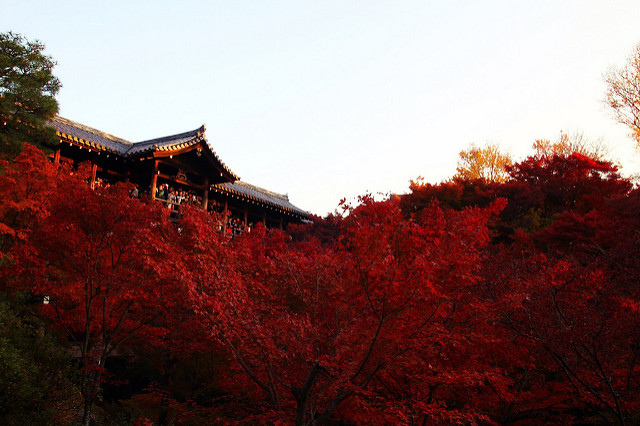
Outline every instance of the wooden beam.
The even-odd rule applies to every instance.
[[[206,212],[208,208],[208,204],[209,184],[209,180],[205,176],[204,180],[204,184],[202,202],[202,207]]]
[[[158,160],[154,161],[153,173],[151,181],[151,190],[150,194],[151,200],[154,200],[156,196],[156,191],[158,172]]]
[[[97,164],[93,163],[92,162],[91,175],[91,181],[90,185],[91,189],[95,189],[96,176],[97,172]]]
[[[194,188],[202,190],[202,189],[206,188],[206,185],[198,185],[184,180],[178,179],[172,176],[162,173],[157,173],[157,169],[156,171],[156,175],[170,181]]]

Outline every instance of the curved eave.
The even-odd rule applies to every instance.
[[[181,154],[181,153],[189,151],[188,147],[189,148],[200,143],[196,140],[191,140],[193,141],[179,143],[172,145],[163,145],[165,146],[155,144],[144,150],[140,151],[136,154],[142,153],[143,154],[148,153],[152,153],[153,156],[158,158]]]
[[[268,201],[237,191],[222,185],[222,184],[211,185],[211,189],[217,192],[222,193],[228,194],[249,202],[256,203],[263,206],[272,208],[279,211],[289,215],[294,216],[301,218],[308,218],[309,215],[300,211]]]
[[[134,143],[127,154],[128,157],[146,157],[151,156],[157,158],[169,157],[174,155],[178,155],[193,150],[196,145],[200,144],[203,148],[204,153],[220,172],[220,175],[228,181],[235,181],[240,179],[218,156],[208,142],[204,134],[205,128],[204,125],[193,132],[193,138],[174,143],[170,141],[171,136],[158,139],[156,144],[154,140],[149,141],[148,145],[141,149],[137,149],[136,145],[141,143]],[[183,134],[176,135],[173,137],[182,137],[190,132]]]
[[[60,143],[67,143],[81,147],[79,148],[85,147],[91,150],[113,153],[113,154],[120,155],[117,151],[113,149],[97,143],[92,141],[87,140],[58,131],[55,132],[60,139]]]
[[[207,147],[207,155],[211,156],[214,162],[218,164],[222,170],[221,173],[226,179],[232,182],[235,181],[240,180],[240,177],[233,172],[231,170],[218,156],[216,152],[212,149],[206,138],[202,135],[202,140],[203,144]]]

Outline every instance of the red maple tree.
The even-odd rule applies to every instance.
[[[57,185],[63,174],[58,167],[47,160],[42,152],[30,144],[24,144],[21,153],[12,161],[0,160],[0,223],[0,256],[10,256],[10,250],[17,243],[24,242],[27,231],[35,219],[47,214],[49,201],[55,196]]]
[[[504,422],[527,418],[548,421],[565,421],[574,417],[584,421],[624,422],[638,410],[638,336],[640,321],[630,302],[638,299],[637,230],[639,225],[637,193],[610,163],[593,160],[578,154],[567,156],[532,157],[512,168],[513,180],[505,185],[507,191],[519,194],[510,197],[504,217],[517,227],[509,244],[495,245],[485,264],[484,276],[492,299],[500,305],[500,321],[505,327],[504,336],[512,334],[512,346],[506,342],[504,361],[514,382],[510,400],[505,402],[501,416]]]
[[[98,396],[107,358],[124,349],[124,344],[136,336],[144,336],[146,340],[152,340],[162,336],[166,331],[158,318],[180,300],[176,278],[179,274],[176,263],[172,259],[169,241],[176,238],[176,230],[162,209],[129,197],[130,185],[119,184],[91,189],[87,183],[88,173],[81,168],[58,182],[54,194],[48,193],[46,210],[30,216],[32,221],[25,233],[25,243],[15,250],[13,273],[19,286],[45,298],[42,312],[63,329],[77,348],[82,369],[81,392],[84,399],[84,424],[89,424],[94,403]],[[18,178],[18,187],[29,187],[30,173],[23,173]]]
[[[378,202],[364,196],[356,208],[346,207],[343,214],[284,232],[257,227],[233,240],[218,232],[222,218],[192,209],[172,224],[162,208],[130,198],[128,184],[90,189],[84,169],[70,173],[47,162],[42,154],[28,148],[0,174],[0,236],[4,289],[26,289],[48,301],[41,310],[75,342],[82,369],[81,387],[85,402],[84,423],[90,422],[108,357],[124,353],[167,354],[176,362],[210,351],[215,357],[215,397],[196,407],[159,382],[152,385],[155,393],[136,397],[140,401],[160,401],[176,421],[188,417],[209,421],[284,422],[319,424],[335,421],[355,423],[594,422],[634,422],[640,409],[640,342],[639,263],[640,194],[611,164],[578,155],[532,157],[513,166],[507,183],[459,181],[438,185],[414,185],[410,196]],[[162,348],[143,352],[135,344]]]
[[[397,201],[375,202],[366,196],[344,219],[337,243],[329,249],[315,241],[293,242],[285,233],[258,228],[233,241],[212,237],[207,217],[194,215],[183,222],[183,243],[191,254],[192,299],[203,327],[210,330],[211,337],[222,344],[235,362],[228,371],[225,387],[231,394],[242,394],[256,405],[264,400],[261,410],[245,412],[252,419],[290,420],[300,424],[321,424],[335,418],[382,423],[430,419],[472,421],[484,417],[468,404],[448,407],[443,401],[462,389],[480,389],[490,380],[500,388],[502,377],[468,349],[486,338],[477,327],[484,322],[483,312],[467,290],[478,282],[478,255],[488,239],[486,220],[502,206],[446,214],[434,205],[412,219],[404,219]]]

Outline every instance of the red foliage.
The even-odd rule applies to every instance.
[[[637,195],[627,180],[621,179],[612,165],[575,154],[566,158],[559,157],[532,159],[518,165],[512,172],[522,194],[538,192],[544,226],[529,229],[529,236],[520,234],[512,247],[496,246],[485,264],[485,276],[490,284],[492,298],[500,303],[505,333],[515,333],[514,346],[504,352],[511,355],[505,360],[518,387],[517,396],[503,413],[504,421],[526,418],[566,419],[575,416],[585,421],[623,422],[637,414],[639,397],[638,366],[640,319],[625,301],[638,300],[638,231],[639,227]]]
[[[612,273],[612,268],[596,259],[588,264],[570,256],[549,256],[513,246],[499,249],[487,264],[485,273],[488,279],[489,292],[500,308],[501,322],[505,328],[504,335],[513,337],[503,343],[502,361],[516,384],[509,404],[503,404],[502,421],[512,421],[522,418],[550,419],[554,414],[564,421],[572,415],[581,417],[583,421],[624,422],[625,418],[638,411],[638,368],[637,363],[640,323],[637,313],[625,305],[625,300],[637,300],[638,294],[637,288],[630,291]]]
[[[404,219],[396,201],[378,202],[366,198],[344,220],[336,246],[330,251],[315,241],[293,242],[283,233],[258,228],[229,244],[202,228],[205,217],[192,216],[185,222],[184,243],[192,253],[193,300],[205,328],[211,330],[212,337],[223,343],[237,364],[228,371],[227,391],[244,394],[257,406],[263,401],[262,415],[297,421],[298,425],[308,421],[320,423],[336,416],[356,422],[366,420],[381,423],[427,419],[472,421],[483,418],[471,404],[448,407],[442,400],[457,392],[477,392],[491,380],[501,387],[502,378],[479,357],[465,351],[487,340],[477,326],[484,321],[483,312],[467,290],[478,283],[478,255],[488,240],[486,220],[500,208],[473,209],[447,214],[434,205],[414,220]]]
[[[580,154],[575,153],[569,156],[555,156],[531,157],[509,168],[511,177],[510,184],[516,187],[512,189],[509,184],[505,185],[506,190],[512,195],[520,194],[516,197],[509,197],[511,205],[518,199],[517,207],[521,212],[531,208],[542,209],[546,217],[564,211],[588,211],[602,203],[606,199],[623,195],[631,189],[631,185],[627,180],[621,179],[616,167],[610,163],[591,159]]]
[[[128,197],[129,186],[124,184],[91,190],[87,183],[87,174],[81,169],[61,179],[53,189],[45,179],[53,173],[39,154],[27,149],[25,162],[16,163],[7,174],[16,178],[16,189],[43,187],[34,197],[25,197],[23,212],[38,209],[29,215],[30,221],[24,232],[25,244],[16,248],[12,272],[16,277],[15,284],[47,299],[41,311],[63,329],[77,346],[83,370],[82,393],[85,399],[85,422],[90,414],[92,404],[96,397],[106,359],[118,351],[124,350],[123,343],[143,334],[147,341],[160,339],[167,331],[157,324],[160,316],[180,299],[175,277],[180,274],[168,243],[178,235],[162,210]]]
[[[219,391],[204,408],[158,387],[137,399],[142,405],[160,401],[174,421],[320,424],[332,421],[381,424],[397,423],[634,422],[640,410],[640,288],[640,192],[619,176],[614,166],[578,155],[532,157],[510,168],[511,179],[503,184],[464,180],[440,185],[413,185],[411,195],[378,203],[364,196],[359,206],[323,220],[291,228],[289,233],[258,227],[232,240],[217,232],[220,218],[195,210],[187,211],[177,226],[169,222],[163,209],[129,198],[126,184],[91,190],[81,169],[71,175],[48,164],[42,155],[28,147],[12,164],[4,163],[0,183],[0,238],[5,287],[12,285],[49,298],[42,310],[77,343],[83,368],[83,392],[89,416],[108,356],[133,350],[131,343],[158,346],[176,358],[201,351],[218,350],[215,361],[224,365],[213,380]]]
[[[56,166],[47,161],[43,153],[31,145],[24,144],[22,152],[10,163],[4,160],[0,160],[0,256],[7,256],[16,242],[25,241],[26,233],[34,220],[47,214],[49,202],[55,193],[61,174]]]

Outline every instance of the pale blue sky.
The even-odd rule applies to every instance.
[[[582,131],[587,138],[604,138],[627,173],[640,171],[640,158],[624,127],[615,123],[602,102],[605,88],[602,76],[609,66],[622,64],[640,39],[640,3],[636,1],[250,1],[111,1],[102,5],[86,1],[1,1],[0,31],[16,31],[31,39],[40,39],[57,62],[55,72],[64,84],[59,96],[60,115],[135,142],[194,129],[206,122],[208,139],[222,160],[245,181],[289,196],[294,205],[321,215],[334,210],[342,197],[349,199],[366,192],[407,192],[409,180],[421,176],[434,183],[454,174],[458,153],[472,143],[495,142],[518,158],[525,156],[536,138],[556,139],[560,133]]]

